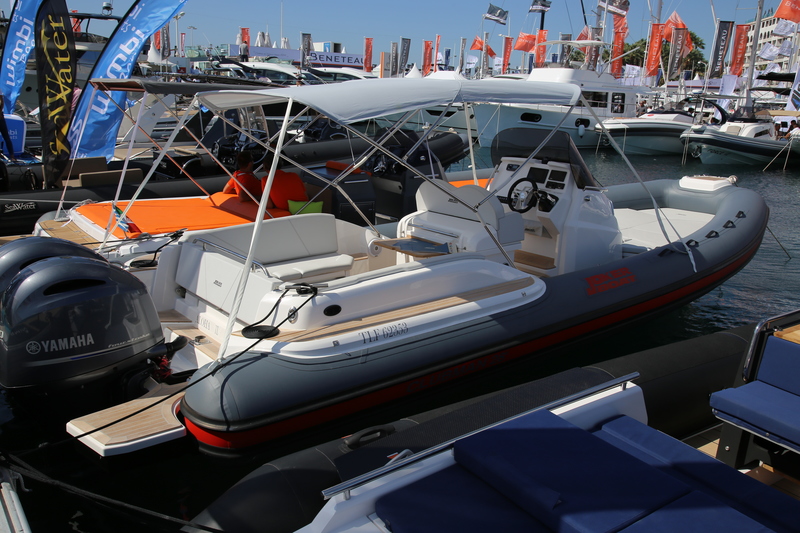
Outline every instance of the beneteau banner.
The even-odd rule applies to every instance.
[[[684,28],[673,27],[670,51],[667,70],[667,79],[669,80],[679,74],[681,64],[684,56],[680,51],[685,50],[685,43],[688,36],[688,30]]]
[[[107,78],[122,79],[130,77],[142,49],[149,37],[175,16],[187,0],[140,0],[133,4],[109,39],[93,69],[90,78]],[[84,89],[77,105],[69,132],[73,158],[92,157],[111,157],[116,140],[117,133],[123,114],[121,110],[126,98],[126,92],[116,92],[112,95]]]
[[[409,61],[411,38],[401,38],[399,56],[398,69],[404,72]]]
[[[734,21],[719,21],[713,47],[711,53],[711,66],[709,72],[709,77],[719,77],[723,75],[725,58],[729,47],[734,25]]]
[[[742,75],[748,40],[748,33],[750,28],[750,24],[744,24],[740,25],[736,25],[736,29],[732,53],[730,71],[731,74],[738,76]]]
[[[651,29],[644,76],[647,77],[657,75],[660,63],[663,36],[664,24],[652,24]]]
[[[774,15],[775,18],[788,20],[796,23],[800,22],[800,0],[782,0]]]
[[[12,113],[23,84],[27,60],[34,47],[34,19],[43,0],[17,0],[11,14],[2,55],[2,64],[0,68],[0,83],[4,100],[3,113]]]
[[[36,58],[38,74],[39,113],[42,139],[42,156],[44,180],[49,185],[55,184],[70,157],[70,147],[67,137],[71,115],[71,106],[76,74],[76,59],[75,44],[72,27],[65,0],[46,0],[37,13],[35,26],[36,32]]]

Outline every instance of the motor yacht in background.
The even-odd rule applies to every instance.
[[[682,153],[684,147],[681,141],[681,134],[693,125],[694,117],[691,113],[681,110],[656,110],[631,118],[613,118],[603,121],[602,125],[595,125],[595,130],[603,136],[611,136],[624,152],[631,155],[669,155]],[[608,139],[603,137],[600,144],[609,145]]]
[[[586,70],[558,67],[554,68],[535,68],[521,83],[542,81],[573,84],[579,87],[586,101],[600,120],[612,118],[635,118],[639,99],[653,91],[646,87],[621,85],[618,80],[606,72],[602,73]],[[479,141],[482,146],[489,146],[498,132],[511,128],[531,128],[549,131],[557,126],[567,110],[564,106],[540,105],[522,105],[507,103],[503,104],[478,104],[473,109]],[[592,113],[579,103],[566,122],[561,126],[561,130],[569,133],[577,148],[596,147],[600,137],[595,128],[597,121]],[[486,78],[485,83],[491,83],[495,78]]]

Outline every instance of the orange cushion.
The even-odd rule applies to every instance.
[[[450,184],[456,187],[460,187],[464,185],[471,185],[475,184],[474,180],[470,179],[469,180],[465,180],[449,181]],[[483,188],[487,187],[489,179],[478,179],[478,185]]]
[[[270,193],[270,199],[276,208],[289,211],[288,200],[301,201],[307,201],[308,198],[306,194],[304,185],[300,177],[295,173],[277,170],[275,176]]]

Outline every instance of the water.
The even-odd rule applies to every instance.
[[[704,167],[695,159],[682,166],[680,156],[670,157],[632,157],[633,164],[644,179],[669,178],[700,174],[738,175],[738,185],[755,190],[764,196],[771,210],[769,229],[755,258],[740,272],[721,286],[694,302],[635,329],[572,349],[569,357],[529,367],[509,381],[486,379],[471,385],[468,391],[456,387],[443,396],[422,398],[328,426],[276,444],[253,456],[236,459],[204,456],[186,442],[174,443],[138,456],[102,459],[75,442],[26,454],[23,459],[48,476],[83,489],[173,517],[190,519],[233,483],[268,459],[335,438],[375,423],[384,422],[502,386],[530,380],[571,365],[584,364],[759,321],[800,307],[800,236],[794,227],[800,201],[800,172],[739,167]],[[176,531],[180,528],[160,519],[136,518],[141,514],[94,501],[30,479],[25,483],[32,491],[21,496],[34,532],[78,531],[88,533],[115,531]],[[33,449],[43,442],[55,442],[65,437],[62,424],[27,411],[4,395],[0,399],[0,450],[16,452]],[[583,155],[596,178],[603,186],[634,181],[633,175],[617,155],[587,151]]]

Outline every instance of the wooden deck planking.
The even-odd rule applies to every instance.
[[[796,343],[800,344],[800,325],[796,325],[784,329],[779,331],[775,331],[774,335],[779,338]]]
[[[174,414],[174,406],[184,396],[182,391],[175,396],[139,414],[86,436],[105,446],[120,444],[158,435],[170,431],[181,428],[182,424],[178,421]],[[141,397],[122,404],[75,419],[68,423],[78,432],[69,432],[74,435],[84,434],[123,418],[145,407],[150,406],[181,389],[185,384],[161,385]]]
[[[426,313],[444,309],[469,302],[473,302],[499,295],[523,289],[534,284],[534,278],[525,278],[505,282],[479,289],[470,290],[456,295],[381,313],[359,319],[297,332],[288,331],[270,339],[279,342],[301,342],[315,340],[387,322],[396,321]]]
[[[99,247],[101,243],[78,227],[74,222],[66,222],[62,221],[48,220],[39,223],[39,226],[51,237],[64,239],[95,249]]]

